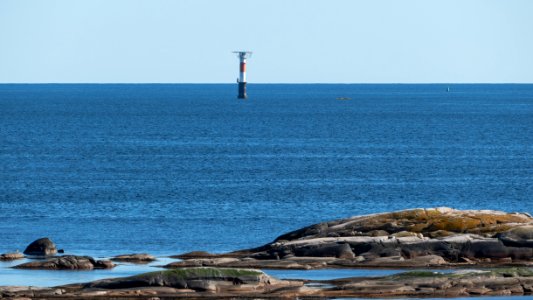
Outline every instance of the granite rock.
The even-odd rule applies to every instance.
[[[533,248],[533,226],[521,226],[519,227],[513,228],[505,232],[499,233],[498,237],[505,246],[516,247],[522,247]]]
[[[533,219],[529,214],[484,210],[457,210],[449,208],[431,208],[427,209],[415,209],[393,212],[360,216],[316,224],[284,234],[270,243],[259,247],[222,254],[211,254],[203,252],[192,252],[177,257],[185,260],[167,265],[168,269],[193,265],[237,267],[304,269],[335,267],[401,267],[434,265],[461,266],[474,264],[486,266],[503,265],[530,265],[533,260]],[[232,261],[222,261],[217,258],[232,258]],[[298,261],[294,258],[305,259]]]
[[[36,240],[27,246],[28,247],[24,250],[24,254],[28,255],[37,256],[49,256],[57,254],[57,249],[55,244],[48,238],[41,238],[37,240]]]
[[[153,256],[149,254],[144,253],[141,253],[137,254],[125,254],[116,256],[110,259],[113,261],[123,262],[138,263],[148,263],[156,260],[157,259]]]
[[[107,260],[95,260],[94,258],[87,256],[77,256],[68,255],[64,256],[56,257],[46,260],[42,261],[34,261],[18,265],[13,268],[22,269],[33,269],[56,270],[81,270],[104,269],[110,269],[116,266],[111,261]]]
[[[20,259],[24,258],[24,256],[22,253],[16,252],[12,252],[14,253],[10,253],[0,254],[0,261],[8,261]]]

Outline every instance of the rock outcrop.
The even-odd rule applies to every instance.
[[[380,278],[352,278],[326,281],[333,287],[323,289],[319,294],[329,297],[356,297],[375,298],[398,297],[451,297],[490,296],[531,295],[533,291],[533,273],[530,269],[520,268],[485,270],[480,271],[472,270],[458,271],[451,273],[443,273],[424,271],[407,272]]]
[[[277,238],[275,242],[300,240],[304,239],[330,237],[371,236],[378,231],[382,232],[378,236],[385,236],[403,233],[413,233],[432,238],[457,234],[474,234],[486,237],[491,237],[497,233],[506,231],[514,227],[518,224],[528,224],[533,222],[533,218],[527,214],[517,213],[507,213],[499,211],[483,210],[457,210],[444,207],[439,208],[415,209],[353,217],[309,226],[283,235]]]
[[[533,295],[533,272],[528,268],[511,268],[507,266],[533,266],[533,218],[529,214],[482,210],[456,210],[448,208],[430,208],[360,216],[312,225],[283,235],[263,246],[222,254],[212,254],[204,252],[191,252],[173,257],[183,259],[166,265],[170,270],[154,272],[124,278],[108,279],[47,289],[34,289],[26,287],[0,287],[0,297],[12,297],[81,299],[110,298],[119,299],[144,298],[282,298],[417,297],[450,297],[488,295]],[[299,280],[278,280],[252,268],[271,269],[368,268],[479,267],[486,268],[480,271],[470,270],[461,270],[450,273],[441,273],[418,271],[377,278],[352,278],[321,281]],[[43,261],[34,261],[16,266],[16,268],[41,269],[81,269],[110,268],[114,266],[111,261],[97,261],[90,257],[80,256],[62,256]],[[144,254],[115,256],[116,261],[141,261],[152,257]],[[485,269],[488,267],[501,267],[497,269]]]
[[[248,269],[202,268],[186,268],[182,269],[152,272],[124,278],[106,279],[87,283],[67,285],[58,288],[63,291],[62,298],[74,297],[78,299],[88,298],[96,296],[103,298],[127,299],[133,297],[142,299],[160,297],[172,299],[180,298],[190,298],[195,299],[202,298],[223,299],[240,298],[260,298],[264,296],[278,298],[282,293],[295,292],[304,295],[307,288],[303,286],[303,281],[295,281],[279,280],[267,275],[261,271]]]
[[[64,299],[231,299],[296,299],[305,298],[314,299],[351,298],[446,297],[532,295],[533,291],[533,271],[525,268],[514,268],[486,270],[462,270],[449,273],[422,271],[409,272],[383,277],[351,278],[318,281],[308,280],[279,280],[255,270],[210,268],[190,268],[186,269],[155,272],[125,278],[107,279],[88,283],[74,284],[51,288],[17,287],[0,287],[0,297],[43,299],[59,298]]]
[[[148,273],[125,278],[107,279],[89,283],[84,285],[85,288],[91,288],[114,289],[161,286],[182,289],[190,289],[200,291],[215,290],[224,284],[229,286],[246,284],[261,285],[270,284],[272,279],[261,271],[248,269],[203,268],[184,268],[177,270],[161,271]]]
[[[123,262],[138,263],[148,263],[156,260],[157,259],[153,256],[145,253],[141,253],[137,254],[129,254],[119,255],[112,258],[110,259],[113,261]]]
[[[26,249],[24,250],[24,254],[28,255],[37,256],[49,256],[57,254],[57,249],[55,244],[48,238],[41,238],[37,240],[28,245]]]
[[[533,247],[533,226],[522,226],[514,228],[509,230],[498,235],[499,240],[501,240],[504,245],[512,247],[526,247],[530,248]]]
[[[527,214],[484,210],[457,210],[449,208],[432,208],[430,209],[417,209],[360,216],[312,225],[280,236],[273,242],[257,248],[244,250],[218,255],[211,255],[201,252],[196,252],[178,256],[182,261],[169,264],[168,268],[196,266],[251,267],[256,268],[307,269],[331,267],[404,267],[447,266],[476,264],[485,266],[508,264],[530,265],[533,259],[533,218]]]
[[[12,252],[14,253],[8,253],[0,254],[0,261],[10,261],[24,258],[24,256],[22,253],[16,252]]]
[[[109,269],[115,267],[115,266],[111,261],[107,260],[95,260],[94,258],[87,256],[79,256],[65,255],[67,256],[56,257],[43,261],[34,261],[18,265],[13,268],[22,269],[33,269],[56,270],[81,270],[104,269]]]

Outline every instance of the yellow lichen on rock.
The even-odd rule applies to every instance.
[[[525,224],[532,223],[533,219],[525,214],[509,213],[495,211],[479,210],[481,211],[468,210],[462,211],[449,208],[432,208],[428,209],[415,209],[358,217],[350,219],[350,227],[359,231],[387,230],[392,233],[403,231],[408,231],[416,233],[428,233],[436,231],[441,231],[457,233],[494,234],[506,231],[511,228],[516,224]]]
[[[429,221],[430,225],[427,229],[427,231],[432,231],[443,230],[451,232],[462,233],[468,232],[470,230],[477,227],[481,224],[480,220],[467,217],[460,217],[440,216]]]

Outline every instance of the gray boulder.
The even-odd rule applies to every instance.
[[[506,246],[517,247],[533,247],[533,226],[523,226],[519,227],[513,228],[505,232],[501,233],[497,235],[498,239]]]
[[[333,257],[345,259],[351,259],[355,257],[355,255],[352,250],[349,244],[345,243],[339,243],[341,244],[334,243],[336,244],[312,245],[297,248],[293,250],[295,255],[295,256],[314,257]]]
[[[28,245],[27,247],[24,251],[23,253],[27,255],[44,256],[49,256],[57,254],[57,249],[55,244],[48,238],[41,238]]]

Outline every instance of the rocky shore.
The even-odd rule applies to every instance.
[[[417,209],[361,216],[317,224],[288,233],[276,238],[273,242],[260,247],[222,254],[211,254],[203,252],[195,252],[172,256],[183,260],[165,265],[166,268],[209,266],[273,269],[367,268],[401,268],[487,266],[528,266],[533,264],[533,219],[529,214],[482,210],[456,210],[449,208],[432,208],[430,209]]]
[[[15,287],[0,287],[0,298],[23,299],[110,299],[175,299],[179,298],[198,299],[273,299],[277,298],[292,299],[317,299],[347,297],[381,298],[388,297],[444,297],[529,295],[533,294],[533,271],[528,268],[512,268],[502,269],[458,271],[450,273],[420,272],[407,272],[384,277],[351,278],[321,281],[301,280],[278,280],[260,271],[249,269],[207,268],[203,267],[153,272],[129,277],[101,280],[87,283],[67,285],[49,288]]]
[[[194,251],[172,257],[179,260],[163,266],[167,270],[126,277],[48,288],[14,287],[0,287],[0,298],[30,298],[35,299],[68,298],[85,299],[108,298],[124,299],[225,298],[282,298],[391,297],[447,297],[493,295],[532,295],[533,289],[533,246],[533,219],[529,214],[482,210],[456,210],[448,208],[426,208],[359,216],[317,224],[287,233],[260,247],[221,254]],[[353,278],[320,281],[304,280],[279,280],[264,273],[259,269],[318,269],[323,268],[426,268],[459,269],[440,273],[413,271],[385,277]],[[109,260],[98,260],[85,256],[50,256],[57,247],[48,239],[39,239],[28,247],[26,255],[42,255],[41,259],[18,265],[14,268],[58,270],[90,270],[100,268],[111,268],[116,266]],[[157,259],[148,253],[116,255],[112,261],[129,263],[145,263]],[[0,257],[7,260],[25,257],[17,253],[9,253]]]

